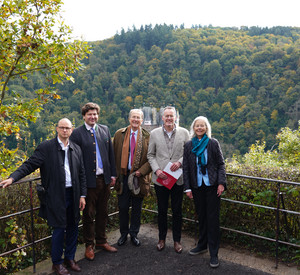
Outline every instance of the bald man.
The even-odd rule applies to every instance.
[[[70,274],[67,267],[74,271],[81,271],[80,266],[74,261],[77,244],[78,230],[78,225],[80,218],[80,210],[85,209],[85,198],[87,190],[86,185],[86,179],[82,155],[80,147],[69,140],[72,130],[72,124],[69,119],[63,118],[58,123],[56,128],[57,136],[53,139],[42,142],[35,150],[32,156],[26,161],[4,181],[0,182],[4,189],[13,183],[30,174],[40,167],[41,181],[42,185],[45,190],[45,201],[41,201],[39,216],[47,220],[49,226],[53,227],[51,256],[53,264],[53,271],[60,275],[66,275]],[[64,253],[64,259],[61,258]]]

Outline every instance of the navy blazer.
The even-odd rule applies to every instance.
[[[96,150],[94,137],[90,130],[87,130],[85,124],[74,130],[70,138],[74,142],[80,146],[83,154],[83,158],[85,169],[86,176],[87,180],[87,188],[96,188]],[[112,176],[116,177],[116,171],[114,155],[110,132],[106,125],[97,124],[96,136],[103,164],[103,170],[105,182],[106,184],[110,184]]]
[[[226,179],[225,164],[221,149],[219,143],[216,139],[212,138],[208,141],[207,150],[207,170],[210,184],[213,185],[220,185],[218,184],[224,185],[226,191]],[[184,188],[185,190],[198,187],[197,180],[197,168],[196,155],[192,151],[192,140],[191,140],[184,145],[183,166],[183,172]]]
[[[35,150],[32,156],[26,161],[14,172],[10,176],[16,181],[28,175],[40,167],[41,181],[46,190],[46,205],[41,205],[39,215],[43,218],[47,219],[49,225],[55,227],[60,227],[65,228],[67,224],[66,216],[65,191],[65,176],[64,163],[65,153],[62,149],[56,138],[42,142]],[[76,144],[69,142],[69,148],[68,153],[71,176],[74,198],[74,215],[76,224],[80,220],[79,201],[81,196],[86,196],[87,192],[86,185],[86,181],[81,150]]]

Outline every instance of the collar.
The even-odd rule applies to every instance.
[[[63,150],[64,149],[71,147],[70,146],[69,139],[67,145],[68,146],[64,146],[63,142],[60,140],[58,136],[57,135],[57,140]]]
[[[175,123],[174,127],[171,132],[169,132],[165,129],[164,125],[162,126],[163,130],[166,134],[169,133],[175,133],[176,131],[176,125]]]
[[[89,132],[93,127],[96,132],[97,129],[97,124],[96,124],[92,127],[85,122],[84,123],[86,128]]]

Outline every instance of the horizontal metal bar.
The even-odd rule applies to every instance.
[[[32,210],[28,209],[27,210],[19,211],[21,212],[12,213],[12,214],[0,217],[0,221],[4,219],[10,218],[16,216],[28,213]],[[39,209],[41,207],[37,207],[33,209],[34,211]]]
[[[300,186],[300,183],[298,182],[294,182],[281,180],[275,179],[266,178],[258,177],[243,175],[238,174],[226,173],[227,176],[239,177],[242,178],[253,179],[265,181],[270,182],[280,183],[284,184],[288,184],[293,185]]]
[[[262,208],[266,209],[273,210],[277,211],[277,209],[278,208],[272,207],[261,205],[250,203],[239,201],[237,201],[225,198],[220,198],[224,201],[227,201],[233,203],[246,205],[255,207]],[[296,215],[300,215],[300,212],[297,212],[289,210],[282,209],[278,209],[278,211],[287,213]]]
[[[269,238],[254,234],[242,231],[237,230],[224,227],[220,226],[221,229],[234,232],[237,233],[249,236],[262,239],[269,241],[276,242],[276,239],[273,239]],[[278,244],[279,243],[286,245],[295,247],[300,248],[300,245],[299,245],[292,243],[287,242],[278,240]],[[196,220],[183,217],[183,220],[190,222],[199,223]],[[142,208],[142,210],[152,213],[158,213],[156,210],[146,209],[147,208]],[[170,216],[171,216],[171,214],[167,214]]]
[[[275,239],[269,238],[262,236],[246,232],[233,229],[224,227],[221,226],[220,228],[224,230],[230,231],[233,232],[240,234],[246,235],[248,236],[257,238],[269,241],[276,242],[277,240]],[[283,241],[278,240],[278,243],[279,243],[295,247],[300,248],[300,245]]]

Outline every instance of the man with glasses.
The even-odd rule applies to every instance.
[[[58,123],[56,129],[57,133],[57,137],[47,141],[42,142],[35,150],[32,156],[26,161],[14,172],[10,176],[7,180],[0,182],[0,185],[4,188],[28,175],[37,169],[40,168],[42,186],[45,191],[45,201],[41,201],[41,205],[39,215],[48,221],[48,225],[53,227],[51,255],[53,265],[52,269],[59,275],[67,275],[71,273],[64,267],[70,268],[73,272],[82,270],[74,260],[76,251],[78,232],[78,225],[80,218],[80,212],[85,208],[86,184],[86,180],[82,153],[80,147],[70,141],[69,138],[72,132],[72,124],[69,119],[63,118]],[[64,253],[64,260],[61,258]]]

